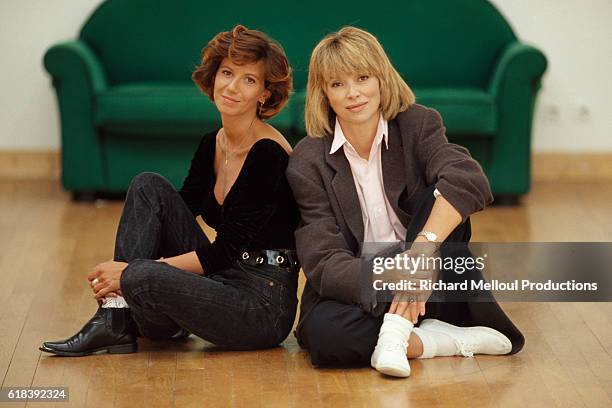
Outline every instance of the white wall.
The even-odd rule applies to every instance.
[[[549,65],[538,100],[533,133],[533,145],[535,151],[551,151],[612,152],[612,108],[608,100],[612,95],[612,23],[612,0],[493,0],[512,25],[522,40],[537,45],[547,56]],[[58,113],[54,92],[48,75],[42,65],[42,56],[50,45],[63,40],[75,38],[82,23],[90,13],[103,0],[0,0],[0,144],[0,149],[41,149],[58,148],[60,144]]]
[[[533,131],[533,147],[535,151],[612,152],[612,44],[612,0],[491,0],[508,19],[521,40],[537,45],[546,54],[549,64],[538,99]]]
[[[0,149],[44,149],[59,148],[60,142],[59,116],[55,94],[49,76],[43,66],[42,59],[45,51],[52,45],[58,42],[76,38],[81,25],[102,0],[0,0]]]

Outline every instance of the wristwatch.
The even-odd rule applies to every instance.
[[[436,233],[429,231],[421,231],[421,232],[416,235],[425,237],[428,242],[437,243],[438,243],[438,238]]]
[[[416,245],[415,249],[419,250],[419,249],[429,256],[434,254],[439,251],[441,244],[438,240],[437,234],[433,232],[429,231],[422,231],[416,235],[419,236],[423,236],[427,240],[427,244],[422,243],[422,245],[413,244]]]

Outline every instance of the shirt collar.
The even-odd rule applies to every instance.
[[[349,143],[344,134],[337,118],[336,117],[335,123],[334,136],[329,154],[333,154],[345,144],[345,143]],[[378,145],[384,140],[386,149],[388,149],[388,122],[380,115],[377,129],[376,134],[374,139],[374,143]]]

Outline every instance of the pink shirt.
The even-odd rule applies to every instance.
[[[360,205],[364,228],[364,242],[396,242],[405,240],[407,230],[402,224],[391,206],[385,193],[384,188],[381,159],[381,151],[383,139],[385,144],[385,148],[388,149],[388,123],[381,115],[374,140],[372,144],[368,160],[362,159],[346,138],[337,119],[335,124],[334,137],[330,151],[333,155],[341,146],[350,165]],[[436,188],[433,195],[437,197],[439,193]]]
[[[388,123],[381,116],[373,143],[370,152],[368,160],[363,159],[345,137],[337,119],[335,125],[334,138],[330,152],[332,154],[342,147],[350,165],[360,204],[364,228],[364,242],[396,242],[405,240],[406,229],[401,223],[391,206],[385,193],[384,188],[381,161],[381,147],[383,139],[388,149]]]

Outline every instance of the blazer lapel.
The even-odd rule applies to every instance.
[[[381,147],[381,161],[383,177],[383,182],[386,194],[390,204],[403,225],[408,225],[409,217],[407,213],[399,207],[399,198],[406,186],[405,171],[405,162],[403,153],[402,138],[397,124],[395,120],[388,121],[388,150],[383,143]]]
[[[357,242],[363,242],[364,236],[364,228],[360,205],[350,165],[344,153],[343,149],[340,149],[333,154],[329,154],[331,147],[331,138],[325,137],[325,155],[327,163],[334,169],[336,173],[332,179],[331,184],[335,194],[346,223]]]

